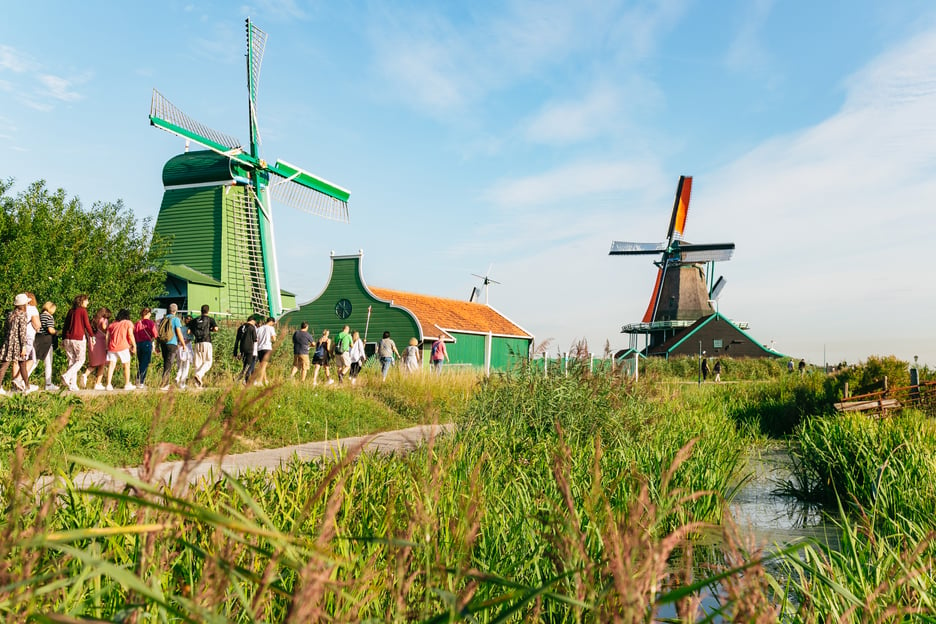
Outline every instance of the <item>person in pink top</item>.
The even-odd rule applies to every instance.
[[[106,332],[111,316],[111,311],[105,307],[98,309],[91,321],[91,325],[94,332],[94,341],[90,348],[88,367],[81,377],[81,385],[86,387],[90,373],[94,373],[94,390],[105,390],[103,379],[106,370],[107,360],[107,341]]]
[[[151,310],[148,306],[141,309],[141,319],[134,325],[134,337],[136,342],[137,350],[138,373],[136,379],[137,385],[144,386],[148,369],[151,361],[153,349],[153,345],[157,337],[157,330],[155,322],[151,318]]]
[[[129,390],[136,389],[130,379],[130,364],[131,356],[136,350],[136,344],[134,336],[134,325],[130,318],[130,310],[122,309],[117,314],[116,321],[107,327],[107,351],[106,358],[108,366],[106,391],[113,390],[112,381],[114,371],[118,361],[122,363],[125,382],[124,389]]]

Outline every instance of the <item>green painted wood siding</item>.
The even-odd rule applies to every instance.
[[[360,276],[360,257],[332,258],[332,271],[330,279],[323,293],[313,300],[300,306],[300,310],[282,316],[282,323],[297,328],[302,321],[307,321],[316,337],[327,327],[334,337],[346,323],[364,339],[368,305],[372,307],[369,329],[366,338],[367,343],[378,343],[384,331],[389,331],[401,353],[411,337],[422,338],[417,322],[409,312],[379,301],[368,294]],[[345,320],[339,319],[335,312],[336,305],[340,299],[350,300],[352,307],[351,315]]]
[[[183,264],[224,282],[221,272],[221,248],[222,187],[204,187],[202,188],[169,190],[164,193],[162,203],[154,231],[162,237],[170,238],[170,249],[166,259],[169,264]]]
[[[448,332],[456,339],[456,343],[447,343],[447,350],[451,362],[483,368],[485,360],[485,346],[486,336],[475,334],[465,334],[452,331]],[[511,338],[492,336],[491,343],[491,369],[496,370],[509,370],[519,362],[528,358],[530,340],[522,338]]]
[[[209,182],[220,182],[232,180],[230,159],[214,152],[206,150],[199,150],[177,155],[169,160],[164,166],[162,174],[163,185],[167,187],[179,185],[198,184]]]

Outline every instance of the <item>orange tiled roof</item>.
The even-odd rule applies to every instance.
[[[530,334],[489,306],[485,304],[443,298],[373,287],[368,287],[371,292],[380,299],[392,300],[394,304],[406,308],[415,315],[422,328],[422,332],[425,337],[438,337],[440,328],[453,331],[466,331],[486,333],[490,330],[493,334],[531,338]]]

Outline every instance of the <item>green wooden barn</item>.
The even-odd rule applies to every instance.
[[[532,347],[533,335],[487,304],[455,300],[368,286],[362,275],[363,252],[353,255],[331,256],[332,264],[329,280],[321,294],[283,317],[282,322],[296,328],[304,320],[317,337],[323,329],[329,329],[333,337],[346,324],[359,331],[371,354],[384,331],[389,331],[400,351],[415,337],[422,350],[424,366],[428,366],[431,344],[440,337],[445,341],[451,365],[489,370],[505,370],[528,358]]]

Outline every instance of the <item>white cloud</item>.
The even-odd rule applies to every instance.
[[[880,349],[907,357],[910,350],[927,351],[930,362],[936,362],[936,342],[913,320],[936,312],[936,292],[922,285],[920,271],[931,263],[931,238],[936,226],[931,204],[936,192],[936,121],[931,113],[936,107],[936,30],[923,34],[880,57],[848,80],[848,98],[840,111],[823,122],[799,132],[771,140],[726,167],[698,180],[709,192],[694,199],[695,208],[707,215],[701,226],[707,236],[725,232],[738,242],[737,260],[723,270],[735,278],[726,293],[733,309],[777,338],[780,343],[819,359],[816,346],[828,341],[852,344],[848,353],[837,356],[853,360]]]
[[[41,74],[36,78],[42,86],[39,95],[46,96],[64,102],[71,102],[79,100],[83,97],[77,92],[73,90],[74,82],[70,80],[57,76],[49,74]]]
[[[457,24],[445,14],[422,5],[410,10],[399,9],[394,5],[383,5],[373,12],[370,34],[378,70],[394,93],[413,107],[438,117],[458,116],[493,91],[515,87],[519,80],[538,79],[545,68],[576,66],[576,59],[599,47],[612,64],[618,59],[630,63],[635,55],[644,55],[655,46],[659,35],[673,24],[685,3],[681,0],[671,0],[646,7],[642,5],[632,8],[616,0],[588,3],[514,1],[497,10],[484,11],[486,5],[470,4]],[[608,23],[613,23],[611,36],[597,40],[593,33],[605,30]]]
[[[485,192],[485,198],[490,202],[509,207],[540,207],[581,200],[587,197],[610,192],[623,192],[647,187],[660,179],[661,175],[659,167],[655,162],[626,160],[607,162],[585,162],[566,165],[546,172],[515,179],[502,180]]]
[[[774,4],[774,0],[752,0],[742,5],[742,22],[726,53],[725,61],[728,67],[734,70],[741,70],[760,69],[767,63],[768,54],[762,42],[762,31]]]
[[[609,135],[620,135],[635,125],[633,118],[634,113],[660,104],[664,97],[657,86],[642,78],[634,76],[612,85],[602,81],[577,100],[548,103],[542,110],[526,123],[525,137],[531,142],[549,144],[569,144]]]
[[[27,56],[21,53],[11,46],[4,45],[0,45],[0,70],[6,70],[18,73],[22,73],[34,70],[38,67],[37,63]]]

